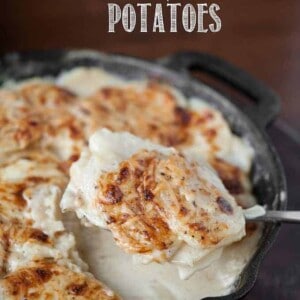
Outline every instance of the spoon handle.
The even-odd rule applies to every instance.
[[[273,211],[267,210],[265,214],[263,215],[252,219],[252,218],[247,219],[247,220],[252,221],[274,222],[294,223],[300,223],[300,211]]]

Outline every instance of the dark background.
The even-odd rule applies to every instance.
[[[221,9],[218,13],[222,20],[221,33],[186,33],[181,30],[177,33],[125,33],[121,27],[117,27],[117,34],[108,33],[108,23],[107,2],[115,2],[122,5],[128,1],[66,0],[57,1],[49,0],[0,0],[0,54],[10,51],[57,48],[90,48],[108,52],[122,53],[149,59],[164,56],[174,52],[188,50],[208,52],[219,56],[248,71],[274,89],[282,97],[282,111],[279,122],[271,129],[270,133],[281,155],[287,172],[289,187],[289,209],[300,209],[299,200],[300,160],[300,104],[298,97],[300,84],[300,0],[239,0],[213,1],[220,5]],[[257,283],[246,299],[300,299],[300,226],[285,224],[273,248],[263,263]],[[165,3],[167,1],[144,1],[139,2]],[[173,1],[185,3],[197,3],[197,1]],[[128,0],[131,4],[139,1]]]

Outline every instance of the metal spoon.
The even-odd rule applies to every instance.
[[[246,221],[254,221],[271,222],[275,222],[294,223],[300,223],[300,211],[276,211],[268,210],[262,215],[253,217],[245,215]]]

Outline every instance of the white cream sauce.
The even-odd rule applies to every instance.
[[[257,244],[261,234],[261,228],[255,231],[250,237],[246,237],[241,241],[224,248],[221,257],[204,270],[196,273],[187,280],[180,280],[178,274],[176,265],[151,263],[147,265],[139,264],[133,264],[131,255],[125,253],[116,245],[109,231],[101,230],[96,227],[86,227],[80,224],[80,221],[73,215],[69,215],[65,226],[74,233],[76,238],[80,253],[82,258],[89,266],[89,271],[119,294],[126,300],[155,300],[159,299],[168,300],[186,300],[199,299],[210,296],[216,296],[225,295],[231,292],[233,286],[242,270],[255,252]]]

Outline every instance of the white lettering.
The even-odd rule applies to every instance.
[[[136,23],[136,13],[134,8],[132,4],[126,4],[123,9],[122,16],[122,23],[125,31],[127,32],[131,32],[135,29]]]
[[[156,6],[154,19],[153,28],[153,32],[156,32],[157,28],[159,32],[165,32],[164,21],[163,17],[162,4],[157,4]]]
[[[220,17],[215,12],[220,10],[220,6],[217,4],[211,4],[210,8],[209,6],[209,11],[210,15],[215,22],[215,24],[210,24],[209,27],[212,32],[218,32],[220,31],[222,26]]]
[[[199,4],[197,5],[198,7],[198,32],[200,32],[204,33],[208,32],[208,29],[204,29],[204,14],[207,14],[208,12],[207,8],[207,4]]]
[[[121,19],[121,9],[119,5],[114,3],[108,3],[109,22],[109,32],[114,33],[115,33],[115,26]]]
[[[183,26],[185,30],[185,31],[190,32],[194,31],[196,24],[196,12],[194,6],[191,4],[186,4],[184,8],[183,7],[182,20]]]
[[[218,12],[221,9],[219,4],[213,3],[209,4],[206,2],[194,4],[188,2],[185,4],[178,2],[168,0],[163,3],[162,2],[153,4],[150,0],[140,3],[138,1],[133,4],[127,3],[121,5],[114,3],[108,3],[108,32],[115,33],[119,25],[119,29],[123,24],[123,30],[127,32],[133,32],[138,27],[139,32],[158,32],[163,33],[167,31],[171,33],[176,33],[179,29],[177,20],[181,18],[181,27],[180,29],[190,33],[193,32],[205,33],[210,32],[219,32],[223,24]],[[169,19],[167,24],[164,23],[165,20],[164,11],[167,10]]]
[[[141,13],[141,30],[139,31],[143,32],[147,32],[148,31],[147,24],[147,11],[148,7],[151,7],[151,3],[139,3],[136,5],[142,9],[140,9]]]
[[[177,7],[180,7],[181,5],[181,3],[168,3],[167,6],[170,7],[170,32],[177,32]]]

